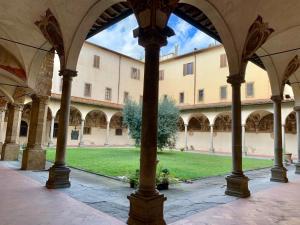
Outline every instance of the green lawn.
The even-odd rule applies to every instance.
[[[76,149],[67,149],[67,164],[70,166],[105,175],[112,176],[126,176],[133,172],[139,168],[139,149],[113,148],[92,149],[90,148],[80,148]],[[159,166],[169,169],[172,175],[182,180],[200,178],[219,175],[223,175],[229,173],[231,170],[231,157],[227,156],[219,156],[194,153],[171,151],[158,152]],[[248,170],[268,167],[272,166],[272,160],[253,159],[247,158],[243,160],[244,170]],[[55,154],[55,150],[47,150],[47,159],[53,162]]]

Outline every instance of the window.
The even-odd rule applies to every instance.
[[[200,89],[198,92],[198,101],[201,102],[204,100],[204,89]]]
[[[221,86],[220,89],[220,99],[223,100],[227,99],[227,86]]]
[[[112,97],[112,89],[110,88],[106,88],[105,91],[105,100],[107,100],[111,101]]]
[[[246,97],[254,97],[254,83],[252,82],[250,83],[246,83]]]
[[[58,134],[58,123],[54,123],[53,137],[56,138],[57,138]]]
[[[115,131],[115,135],[118,136],[122,136],[123,135],[123,131],[122,128],[117,128]]]
[[[179,103],[184,103],[184,92],[181,92],[179,95]]]
[[[91,91],[92,85],[89,83],[85,83],[84,92],[84,96],[87,97],[91,97]]]
[[[126,103],[129,99],[129,93],[128,92],[124,92],[124,97],[123,102]]]
[[[62,92],[63,84],[63,78],[61,78],[60,81],[59,87],[59,91]]]
[[[193,74],[193,67],[194,63],[192,62],[190,63],[184,64],[183,67],[183,74],[184,76],[187,75]]]
[[[131,70],[131,78],[133,79],[140,80],[140,70],[136,68],[132,67]]]
[[[91,133],[91,127],[84,127],[83,132],[84,135],[90,135]]]
[[[220,68],[228,67],[227,66],[227,58],[226,54],[221,54],[220,57]]]
[[[144,103],[143,102],[143,96],[141,94],[139,101],[140,104]]]
[[[159,73],[159,80],[164,80],[164,70],[160,70]]]
[[[27,137],[28,129],[28,124],[24,121],[22,119],[20,127],[20,137]]]
[[[95,68],[100,68],[100,56],[96,55],[94,55],[94,59],[93,66]]]

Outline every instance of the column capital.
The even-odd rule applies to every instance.
[[[46,102],[51,98],[49,96],[45,96],[36,94],[32,94],[31,97],[33,101]]]
[[[273,95],[272,97],[271,95],[271,100],[275,103],[281,103],[283,99],[282,95]]]
[[[240,74],[236,74],[232,75],[229,75],[227,78],[227,83],[229,83],[233,86],[240,85],[245,82],[244,77]]]
[[[299,112],[300,112],[300,106],[295,106],[294,109],[294,111]]]
[[[167,27],[163,28],[165,29],[153,28],[145,28],[147,29],[142,28],[138,28],[133,31],[134,35],[134,37],[138,37],[138,41],[139,45],[144,46],[142,47],[153,46],[161,47],[167,45],[167,37],[170,37],[174,35],[175,34],[173,30],[171,28]]]
[[[10,103],[8,104],[20,111],[22,111],[24,107],[24,104],[16,103]]]
[[[59,76],[63,76],[63,78],[68,78],[72,79],[72,78],[77,76],[77,71],[73,70],[65,69],[59,71]]]

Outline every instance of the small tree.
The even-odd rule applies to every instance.
[[[175,144],[175,136],[178,129],[177,125],[179,118],[179,111],[175,105],[175,103],[172,99],[165,98],[159,102],[158,111],[158,134],[157,143],[158,149],[162,150],[163,148],[168,147],[173,147]],[[142,110],[142,106],[141,105],[129,100],[126,103],[123,110],[123,124],[129,128],[130,135],[135,141],[135,145],[140,145],[141,137]]]
[[[140,145],[141,137],[141,129],[142,119],[141,106],[134,102],[135,101],[127,100],[123,110],[123,124],[128,127],[129,131],[129,135],[135,140],[135,144],[136,146]]]

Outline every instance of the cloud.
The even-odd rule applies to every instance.
[[[137,38],[133,38],[133,30],[138,27],[135,17],[132,15],[127,18],[89,39],[89,41],[99,45],[138,59],[144,58],[144,51],[143,47],[139,46]],[[192,51],[196,48],[199,49],[208,47],[210,44],[215,42],[214,40],[199,30],[194,27],[183,20],[172,14],[169,21],[169,26],[174,30],[176,35],[168,39],[168,45],[162,48],[161,53],[163,55],[174,52],[175,45],[179,45],[179,54],[187,53]]]

